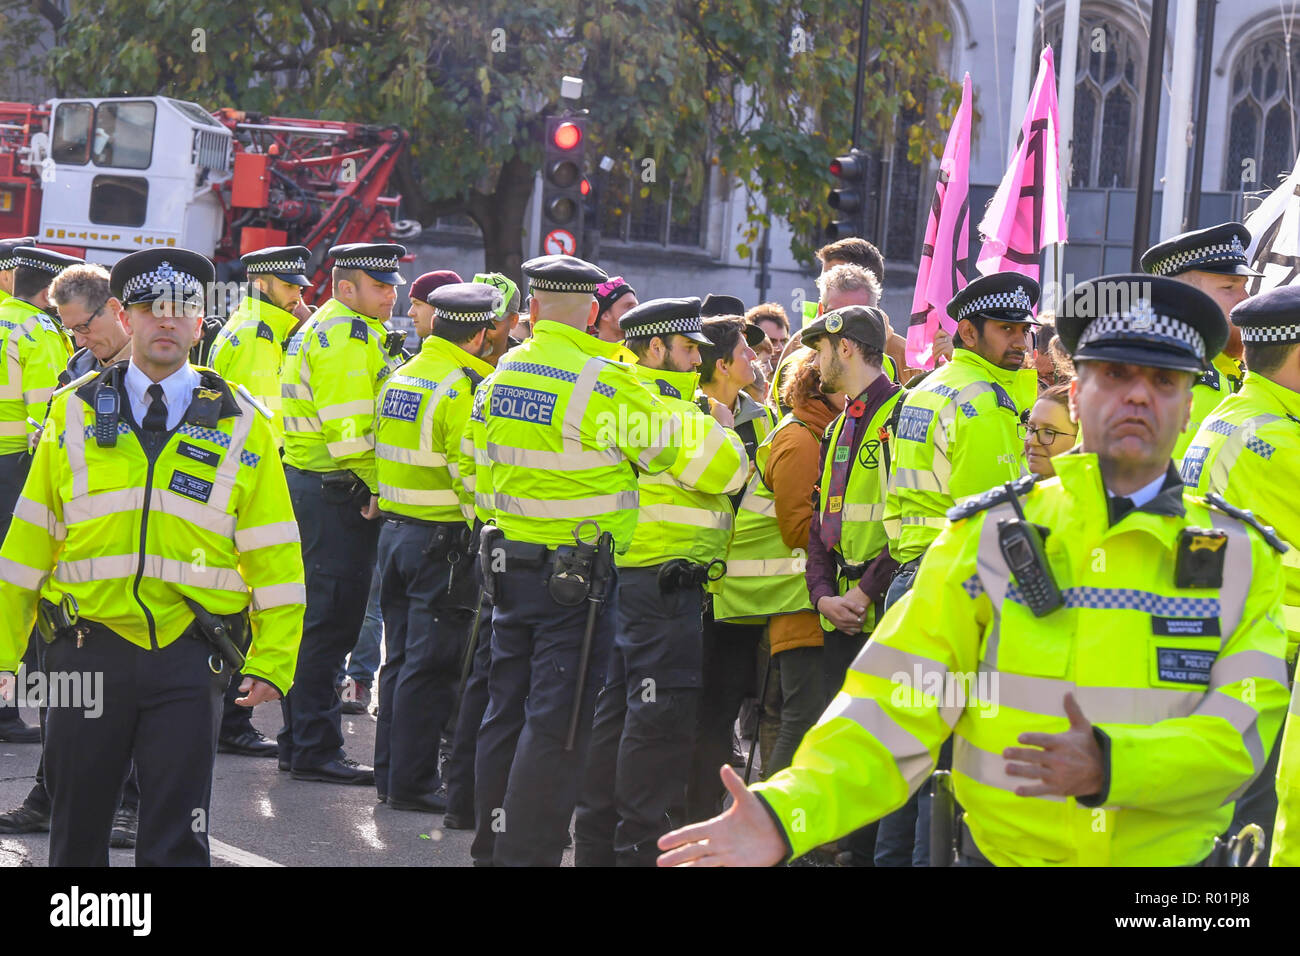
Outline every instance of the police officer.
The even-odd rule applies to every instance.
[[[1141,268],[1149,274],[1173,278],[1199,289],[1215,301],[1228,323],[1229,337],[1223,351],[1215,357],[1194,386],[1192,411],[1188,428],[1175,447],[1173,459],[1179,461],[1203,422],[1222,399],[1242,388],[1245,371],[1241,363],[1242,343],[1241,334],[1228,316],[1234,307],[1247,298],[1246,287],[1250,278],[1262,275],[1248,266],[1246,250],[1252,237],[1242,223],[1230,222],[1177,235],[1148,249],[1141,258]]]
[[[434,310],[432,328],[419,354],[390,377],[379,393],[375,431],[380,508],[386,519],[379,539],[380,597],[385,625],[386,658],[380,673],[380,699],[375,748],[375,775],[379,797],[393,809],[444,812],[446,805],[438,795],[439,737],[452,712],[460,662],[478,589],[466,555],[474,513],[473,495],[461,481],[462,444],[477,384],[493,370],[479,357],[490,348],[487,338],[501,294],[493,287],[482,283],[452,283],[432,290],[428,303]]]
[[[482,588],[483,580],[476,556],[481,527],[492,520],[490,489],[490,468],[483,454],[475,450],[471,427],[463,429],[460,480],[473,501],[474,513],[468,558],[473,561],[476,585],[479,589],[467,655],[471,655],[468,661],[462,660],[462,668],[470,667],[459,696],[451,750],[442,770],[445,780],[447,809],[442,821],[444,829],[473,830],[475,818],[475,761],[478,733],[488,702],[488,675],[491,658],[491,625],[492,609]],[[521,343],[510,335],[520,320],[520,295],[517,285],[503,273],[478,273],[472,281],[492,286],[501,293],[492,326],[487,334],[490,350],[482,360],[494,369],[510,349]]]
[[[887,594],[886,609],[909,588],[925,551],[939,533],[955,500],[981,492],[1025,474],[1023,446],[1017,430],[1021,415],[1031,407],[1038,393],[1035,370],[1022,368],[1040,288],[1035,281],[1015,272],[978,277],[957,293],[946,308],[958,325],[953,358],[906,391],[897,408],[893,468],[885,515],[891,538],[896,537],[899,545],[890,551],[901,566]]]
[[[1284,285],[1244,301],[1231,311],[1231,321],[1240,331],[1249,370],[1239,391],[1224,398],[1202,423],[1182,458],[1181,479],[1202,494],[1216,492],[1235,504],[1248,508],[1294,547],[1283,556],[1287,586],[1283,610],[1287,641],[1287,663],[1293,675],[1300,634],[1300,552],[1293,546],[1300,543],[1300,508],[1290,492],[1290,480],[1300,472],[1300,348],[1300,288]],[[1234,831],[1247,823],[1258,823],[1270,838],[1277,807],[1275,788],[1278,754],[1276,747],[1266,766],[1237,805]]]
[[[696,298],[648,300],[625,312],[619,320],[626,346],[637,356],[636,375],[667,406],[682,416],[684,452],[665,474],[640,477],[638,520],[627,551],[617,556],[616,630],[607,678],[597,702],[586,772],[575,824],[575,864],[581,865],[653,866],[657,855],[655,843],[683,810],[702,682],[704,585],[725,572],[725,556],[734,518],[727,496],[743,487],[750,465],[740,436],[720,423],[717,416],[730,417],[719,404],[716,416],[705,415],[695,403],[700,343],[709,344],[700,330],[700,302]]]
[[[365,612],[375,563],[378,534],[377,479],[374,446],[374,402],[382,382],[401,364],[401,335],[384,327],[396,300],[396,285],[406,284],[398,269],[405,248],[400,245],[355,243],[331,247],[333,296],[291,337],[281,376],[284,419],[284,463],[294,510],[302,535],[308,597],[303,644],[293,691],[283,702],[285,726],[278,739],[280,767],[296,779],[362,785],[375,782],[372,769],[344,756],[340,705],[334,682],[350,649],[354,646]]]
[[[34,439],[60,373],[71,355],[61,328],[46,314],[51,305],[47,292],[51,281],[66,267],[82,262],[72,256],[24,245],[13,250],[14,292],[0,306],[0,348],[5,356],[4,369],[0,373],[0,535],[6,530],[31,459],[29,443]]]
[[[15,270],[18,265],[13,251],[20,247],[34,245],[36,241],[34,237],[20,237],[0,240],[0,306],[12,296]]]
[[[597,307],[593,293],[606,274],[589,263],[568,256],[546,256],[523,263],[530,282],[531,338],[513,350],[477,391],[472,418],[476,449],[490,465],[490,489],[485,490],[480,462],[476,494],[489,494],[500,539],[480,546],[495,592],[488,707],[479,734],[476,764],[476,833],[471,852],[477,865],[559,865],[581,780],[595,695],[607,662],[612,616],[608,602],[607,533],[620,554],[630,546],[637,515],[637,470],[655,474],[670,469],[682,454],[682,419],[642,385],[628,365],[629,351],[586,334]],[[565,749],[573,716],[578,717],[572,749]]]
[[[253,406],[213,373],[191,367],[186,358],[201,329],[205,288],[215,278],[212,263],[187,249],[154,249],[127,255],[112,270],[112,294],[123,303],[133,342],[132,357],[55,400],[1,555],[0,616],[15,623],[0,640],[0,670],[12,670],[34,621],[47,641],[45,669],[69,682],[102,681],[95,711],[51,703],[47,720],[46,777],[52,803],[50,864],[107,866],[111,823],[127,768],[134,759],[142,795],[135,861],[141,865],[207,865],[207,821],[221,700],[238,647],[251,631],[242,684],[245,707],[276,698],[289,688],[303,613],[302,565],[288,495],[270,427]]]
[[[278,443],[283,443],[280,374],[288,339],[307,313],[302,304],[302,289],[311,285],[306,273],[310,251],[304,246],[280,246],[261,249],[240,256],[249,282],[246,295],[221,327],[206,357],[214,371],[226,379],[244,386],[252,397],[272,413],[270,421]],[[225,697],[218,752],[263,757],[277,756],[278,746],[253,727],[249,710],[236,704],[239,680],[236,674]]]
[[[278,440],[283,442],[282,403],[280,378],[286,350],[292,334],[309,315],[302,300],[303,289],[312,286],[306,273],[311,253],[305,246],[278,246],[260,249],[241,256],[248,280],[247,294],[227,319],[213,343],[208,359],[214,371],[226,378],[244,385],[252,396],[273,413],[272,424]]]
[[[99,264],[77,264],[64,269],[50,284],[47,294],[51,304],[57,308],[62,325],[72,333],[79,348],[58,377],[61,386],[88,374],[92,376],[108,366],[130,359],[131,339],[122,318],[124,307],[110,292],[110,272]],[[48,832],[49,826],[50,802],[45,782],[44,752],[37,767],[33,786],[19,808],[0,815],[0,833]],[[124,786],[122,803],[114,817],[111,846],[127,848],[134,847],[139,794],[137,777],[133,770]],[[47,708],[41,707],[41,721],[45,721]],[[0,735],[4,735],[4,725],[0,723]]]
[[[45,416],[47,405],[70,353],[63,331],[46,311],[52,309],[48,296],[49,283],[64,269],[82,260],[31,246],[19,246],[12,249],[13,275],[13,294],[0,303],[0,350],[4,357],[4,370],[0,372],[0,537],[7,529],[32,458],[31,449]],[[17,707],[0,707],[0,742],[37,742],[40,738],[39,728],[22,722]],[[37,665],[35,648],[27,657],[29,669]]]
[[[1227,338],[1227,325],[1206,295],[1174,281],[1127,274],[1076,285],[1058,318],[1058,330],[1078,369],[1070,404],[1082,427],[1083,449],[1054,459],[1058,479],[1037,485],[1031,475],[953,508],[908,593],[892,608],[857,658],[840,694],[802,744],[790,768],[746,791],[734,773],[723,771],[736,803],[722,816],[664,837],[662,864],[769,865],[804,852],[898,807],[930,775],[941,740],[954,738],[953,784],[964,814],[954,842],[963,865],[1195,865],[1211,856],[1232,815],[1232,804],[1264,762],[1286,708],[1280,541],[1234,507],[1188,494],[1169,458],[1187,416],[1192,382]],[[1108,281],[1139,291],[1122,304],[1108,304],[1097,292]]]

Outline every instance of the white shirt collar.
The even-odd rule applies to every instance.
[[[167,430],[172,430],[181,422],[193,397],[193,391],[200,383],[198,372],[188,362],[160,382],[168,409]],[[132,359],[129,363],[124,382],[137,425],[142,423],[150,401],[147,391],[153,383]]]
[[[1155,498],[1160,492],[1167,478],[1167,473],[1161,475],[1145,486],[1126,496],[1133,502],[1134,509],[1140,508]],[[1108,487],[1107,492],[1108,497],[1117,497]]]

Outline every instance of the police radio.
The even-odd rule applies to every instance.
[[[94,411],[95,415],[94,434],[97,445],[101,447],[114,447],[117,441],[120,412],[120,397],[118,391],[111,385],[103,381],[96,390],[94,397]]]
[[[1041,533],[1037,527],[1028,522],[1016,494],[1012,483],[1006,483],[1007,496],[1018,517],[1011,519],[1001,519],[998,523],[998,543],[1000,551],[1022,594],[1024,602],[1036,617],[1042,617],[1063,606],[1064,602],[1047,561]]]

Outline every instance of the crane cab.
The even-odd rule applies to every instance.
[[[155,247],[182,247],[212,257],[224,231],[224,209],[215,188],[230,178],[233,156],[232,133],[198,105],[164,96],[51,99],[48,142],[41,144],[45,155],[40,158],[42,196],[38,242],[81,251],[87,261],[112,264],[129,252]]]

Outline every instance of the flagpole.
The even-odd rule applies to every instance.
[[[1188,228],[1197,228],[1199,224],[1206,134],[1207,108],[1217,4],[1218,0],[1199,0],[1204,13],[1200,50],[1200,60],[1198,80],[1197,112],[1193,161],[1187,213]]]
[[[1183,231],[1183,220],[1187,167],[1188,144],[1196,42],[1196,23],[1195,8],[1187,3],[1176,8],[1171,104],[1166,140],[1164,195],[1159,237],[1163,239]]]
[[[1015,153],[1023,119],[1029,99],[1031,71],[1038,60],[1031,54],[1035,48],[1033,34],[1035,0],[1019,0],[1019,4],[1014,59],[1015,65],[1012,84],[1009,137],[1007,153],[1008,161]]]
[[[1149,242],[1154,181],[1154,172],[1163,71],[1163,57],[1166,35],[1168,0],[1152,0],[1142,125],[1142,134],[1139,152],[1139,171],[1137,187],[1131,267],[1134,272],[1140,271],[1140,259]]]
[[[1068,212],[1068,191],[1071,184],[1073,127],[1074,122],[1075,80],[1077,69],[1080,11],[1081,0],[1066,0],[1063,24],[1061,60],[1058,87],[1058,102],[1060,158],[1059,163],[1061,204]],[[1065,292],[1062,286],[1064,255],[1058,244],[1053,256],[1053,280],[1056,286],[1056,294],[1050,302],[1044,302],[1044,307],[1058,311]]]

